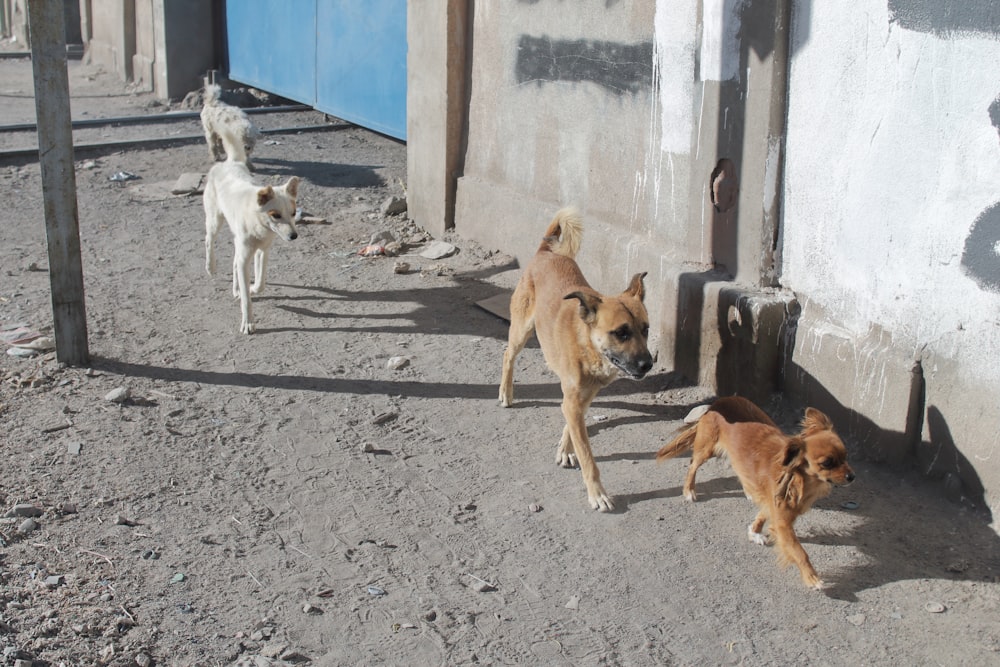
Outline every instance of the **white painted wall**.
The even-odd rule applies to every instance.
[[[891,355],[923,360],[927,385],[927,403],[938,405],[952,425],[955,444],[993,491],[994,517],[998,509],[996,484],[1000,477],[1000,439],[996,427],[1000,411],[1000,294],[980,286],[960,266],[966,240],[977,217],[1000,200],[1000,141],[988,109],[1000,94],[1000,40],[987,29],[978,34],[946,29],[923,32],[906,29],[891,19],[886,0],[843,0],[799,4],[794,12],[784,195],[782,283],[825,321],[800,324],[800,338],[820,341],[832,328],[843,345],[845,366],[863,358],[866,343],[890,340]],[[879,404],[900,398],[874,395],[899,386],[873,377],[858,362],[856,382],[868,384],[868,392],[836,398],[860,412],[878,416]],[[832,351],[800,346],[798,363],[821,376],[819,357]]]

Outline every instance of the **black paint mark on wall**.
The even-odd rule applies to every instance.
[[[996,37],[1000,36],[1000,4],[994,0],[888,0],[890,22],[894,22],[906,29],[943,36],[947,36],[957,33],[969,33],[982,34]]]
[[[961,262],[967,274],[977,282],[983,290],[1000,293],[1000,201],[980,214],[974,223],[966,242]]]
[[[588,40],[552,40],[547,37],[534,37],[523,35],[519,38],[516,68],[517,83],[566,81],[577,82],[592,82],[602,86],[618,95],[633,94],[652,87],[653,53],[653,41],[634,44]]]
[[[964,270],[985,290],[1000,293],[1000,201],[979,214],[966,240],[961,263]],[[1000,96],[989,106],[988,113],[992,124],[1000,131]]]

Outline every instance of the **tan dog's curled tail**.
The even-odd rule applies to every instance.
[[[571,206],[558,211],[546,231],[539,250],[548,250],[554,253],[575,259],[581,245],[583,230],[580,214]]]
[[[656,455],[656,462],[660,463],[664,460],[674,457],[684,452],[692,449],[697,432],[698,424],[695,423],[678,434],[672,441],[661,448]]]

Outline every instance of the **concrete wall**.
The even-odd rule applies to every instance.
[[[221,43],[220,3],[197,0],[80,0],[80,14],[84,21],[84,38],[87,42],[86,57],[92,62],[109,67],[126,81],[134,83],[140,88],[153,91],[160,99],[181,99],[186,93],[200,88],[203,73],[219,66],[217,44]]]
[[[827,393],[848,413],[860,434],[877,424],[888,432],[870,432],[869,450],[892,461],[916,455],[924,472],[944,479],[950,493],[984,501],[984,486],[995,511],[1000,500],[1000,294],[1000,101],[1000,69],[985,65],[1000,60],[1000,4],[986,1],[963,3],[962,7],[922,0],[860,0],[854,3],[796,3],[788,125],[782,284],[797,293],[804,306],[789,374],[790,385],[807,396]]]
[[[438,95],[461,68],[466,88],[411,106],[409,154],[411,217],[431,228],[453,225],[462,234],[528,262],[553,211],[570,203],[582,209],[587,230],[580,261],[596,289],[617,292],[634,271],[645,270],[659,364],[725,394],[739,392],[760,399],[775,389],[831,412],[853,446],[872,458],[918,467],[943,481],[948,493],[994,511],[1000,498],[1000,413],[994,398],[1000,387],[1000,222],[1000,71],[997,67],[1000,4],[982,0],[957,5],[926,0],[864,0],[821,4],[812,0],[577,0],[521,0],[501,3],[441,0],[409,4],[410,84]],[[442,53],[443,5],[457,3],[469,9],[468,28],[458,62]],[[458,129],[458,160],[446,168],[439,139]],[[448,215],[447,183],[455,181],[454,216]]]

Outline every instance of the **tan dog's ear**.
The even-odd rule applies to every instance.
[[[814,408],[808,407],[806,409],[804,418],[802,422],[802,435],[808,435],[822,431],[829,430],[833,430],[833,425],[830,419],[822,412]]]
[[[797,468],[805,461],[805,441],[800,437],[790,437],[783,451],[782,458],[782,467],[792,469]]]
[[[265,187],[258,190],[257,195],[258,206],[263,206],[272,199],[273,199],[274,195],[273,187],[269,185]]]
[[[634,275],[624,293],[627,295],[637,298],[641,301],[644,301],[645,292],[643,280],[647,274],[645,271]]]
[[[580,316],[583,321],[589,324],[593,323],[596,319],[596,313],[599,306],[602,302],[599,296],[583,293],[578,291],[566,295],[563,300],[578,299],[580,303]]]
[[[293,197],[297,197],[297,189],[300,179],[296,176],[292,176],[286,183],[284,187],[286,192]]]
[[[784,473],[778,486],[778,492],[776,495],[776,502],[780,505],[784,505],[790,507],[796,507],[800,505],[804,494],[804,481],[802,473],[796,474],[793,470],[789,470]]]

